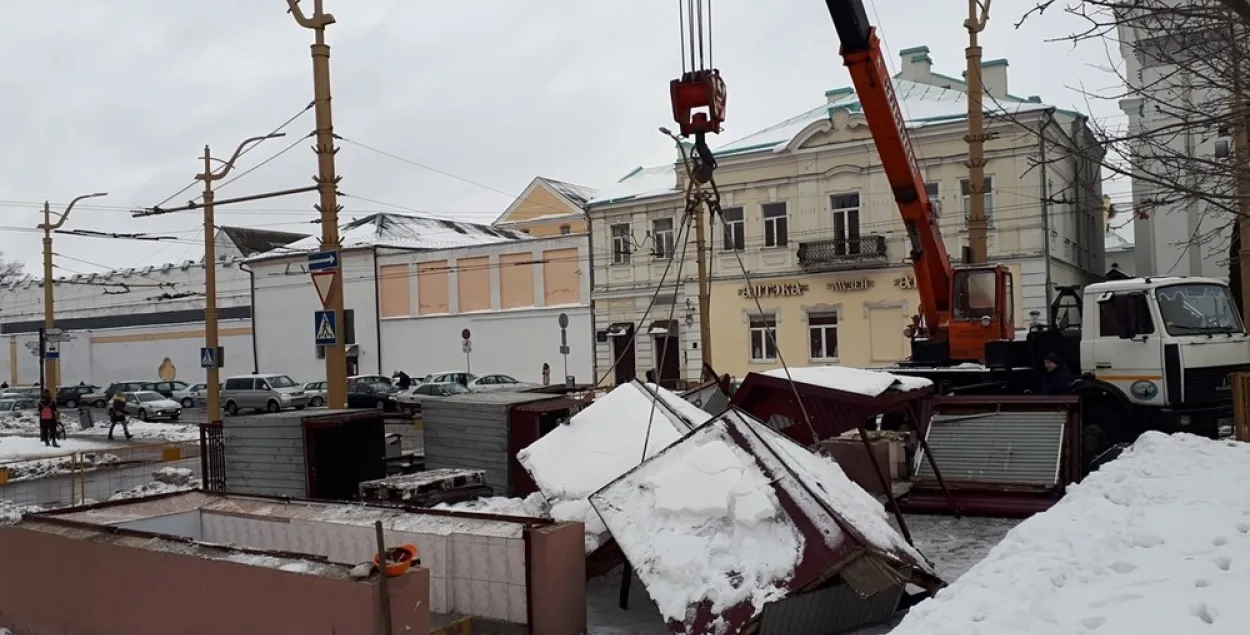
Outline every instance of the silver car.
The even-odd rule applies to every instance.
[[[143,421],[149,421],[159,419],[166,419],[172,421],[177,421],[181,414],[181,408],[178,403],[154,391],[123,392],[125,411]]]
[[[474,392],[493,392],[506,391],[515,392],[540,387],[540,384],[521,382],[511,376],[500,374],[491,374],[477,377],[468,382],[467,388]]]
[[[308,400],[303,385],[293,381],[288,375],[274,374],[259,374],[234,377],[226,379],[221,397],[224,408],[228,414],[235,415],[242,410],[254,410],[275,413],[287,408],[302,410],[307,406]]]
[[[304,390],[307,397],[307,402],[310,407],[320,407],[326,405],[327,382],[323,381],[304,383]]]
[[[207,385],[203,383],[198,383],[172,392],[172,399],[180,403],[183,408],[189,408],[206,405]]]

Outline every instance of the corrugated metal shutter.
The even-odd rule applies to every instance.
[[[902,585],[863,599],[846,584],[838,584],[831,587],[794,596],[766,605],[762,613],[760,635],[829,635],[872,624],[888,621],[896,611],[903,589]]]
[[[944,479],[955,481],[1030,484],[1050,487],[1057,485],[1067,413],[1058,411],[1014,411],[987,414],[934,416],[927,435],[928,443]],[[930,464],[922,452],[917,454],[916,480],[935,480]]]

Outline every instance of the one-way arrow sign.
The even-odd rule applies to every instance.
[[[321,271],[339,269],[339,252],[335,251],[326,251],[322,252],[313,253],[308,256],[308,267],[309,271]]]

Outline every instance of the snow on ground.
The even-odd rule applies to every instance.
[[[109,498],[110,501],[124,500],[191,490],[200,487],[201,480],[194,476],[194,472],[188,468],[164,467],[153,474],[154,480],[149,483],[116,493]]]
[[[4,500],[0,500],[0,527],[17,523],[21,520],[23,514],[41,511],[41,507],[17,504]],[[4,635],[1,630],[0,635]]]
[[[69,456],[63,456],[26,460],[20,460],[2,464],[8,471],[9,482],[16,482],[36,479],[79,471],[83,471],[119,463],[121,459],[115,454],[104,452],[92,452],[77,453]]]
[[[1250,584],[1250,474],[1250,444],[1148,432],[1131,449],[1072,488],[1056,506],[1019,524],[985,559],[938,596],[915,607],[891,635],[1065,635],[1088,632],[1110,635],[1145,633],[1242,633],[1250,619],[1250,604],[1243,599]]]
[[[59,442],[59,447],[45,446],[42,441],[36,438],[13,436],[0,437],[0,462],[20,461],[44,457],[62,455],[77,452],[97,451],[118,447],[116,443],[103,442],[71,438]]]
[[[798,383],[803,383],[873,397],[879,396],[888,390],[909,391],[931,386],[933,382],[924,378],[892,374],[887,372],[836,366],[814,366],[785,368],[766,371],[762,374],[772,377],[791,380]]]
[[[655,455],[710,418],[706,412],[664,388],[633,382],[619,386],[572,417],[568,424],[560,426],[517,454],[519,460],[551,503],[551,516],[558,520],[584,522],[586,527],[588,552],[598,548],[606,538],[607,529],[588,502],[588,496],[643,462],[644,445],[647,458]],[[647,388],[657,391],[662,403],[653,404],[654,399]]]
[[[550,518],[550,506],[542,493],[536,492],[524,498],[491,497],[450,504],[445,503],[437,505],[432,509],[482,513],[535,518]]]
[[[767,602],[782,598],[803,551],[804,538],[782,508],[769,481],[750,453],[727,441],[723,427],[705,427],[664,454],[649,460],[646,468],[628,474],[590,498],[665,618],[686,623],[688,610],[706,599],[712,601],[711,612],[716,615],[745,602],[751,606],[752,614],[759,614]]]
[[[136,440],[167,441],[172,442],[199,440],[199,427],[193,424],[146,422],[131,418],[128,422],[129,430]],[[24,434],[37,436],[39,432],[38,419],[34,412],[20,412],[0,416],[0,434]],[[79,437],[107,437],[109,424],[107,420],[95,421],[92,428],[80,429],[77,415],[62,412],[58,414],[70,438]],[[122,429],[119,424],[114,430],[116,439],[125,439]]]

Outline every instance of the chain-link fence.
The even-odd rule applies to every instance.
[[[49,508],[79,505],[108,500],[116,496],[140,495],[160,492],[184,484],[191,485],[200,475],[200,444],[195,442],[139,444],[4,461],[0,463],[0,505]]]

